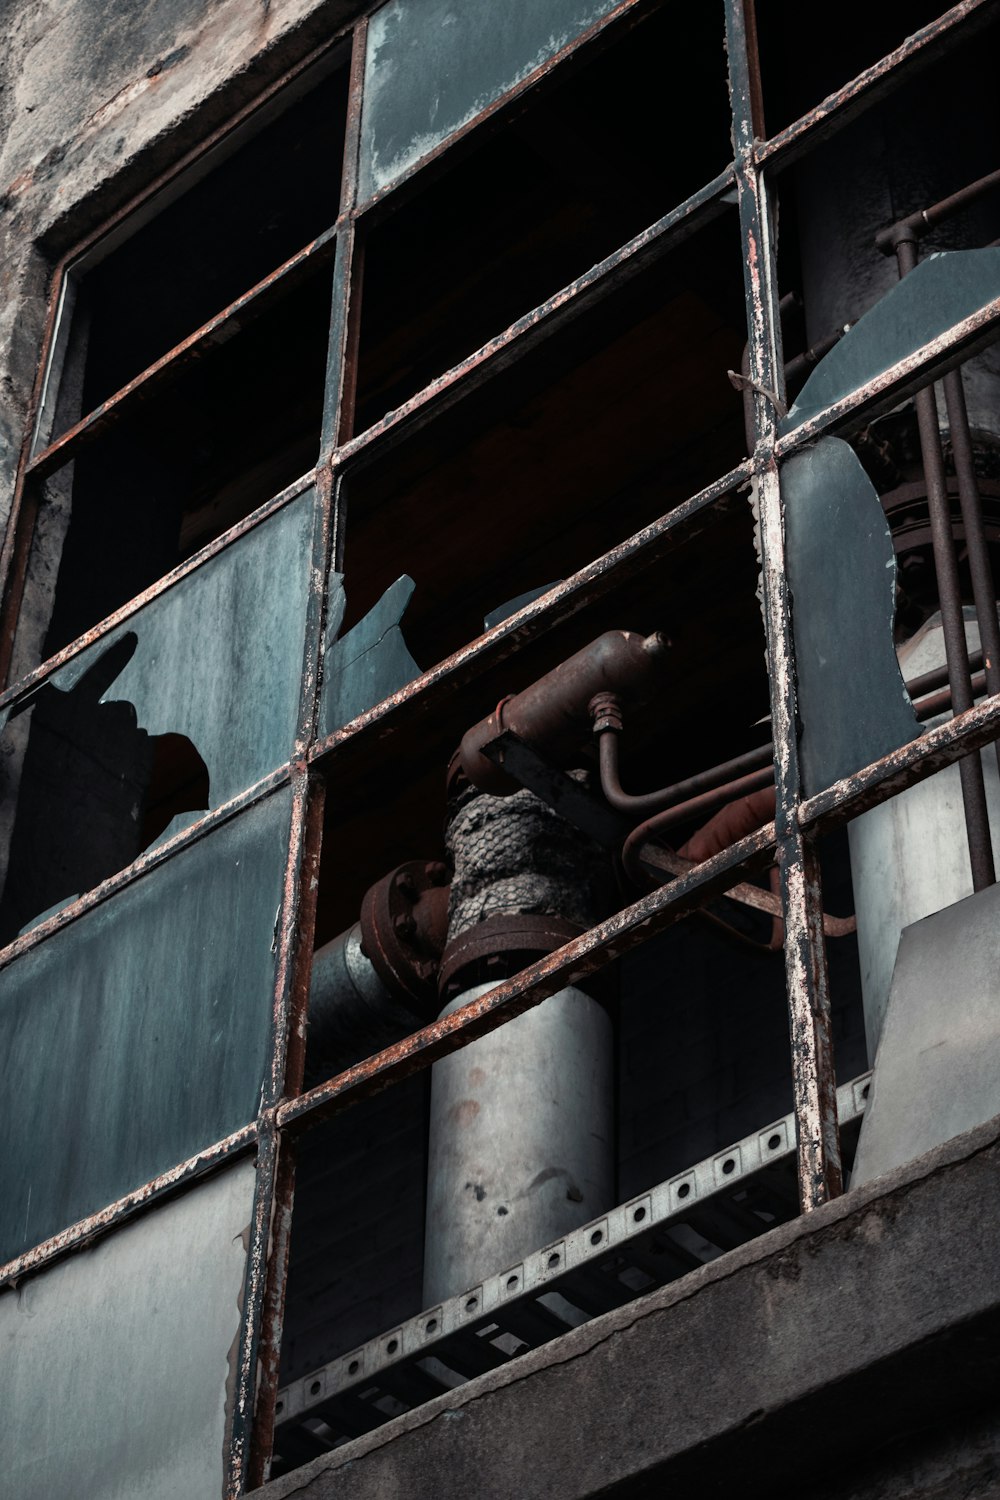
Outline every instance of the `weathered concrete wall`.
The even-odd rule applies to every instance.
[[[896,1172],[514,1362],[422,1407],[257,1492],[268,1500],[379,1500],[432,1493],[439,1500],[576,1500],[583,1496],[725,1495],[881,1499],[911,1495],[940,1500],[997,1493],[1000,1437],[995,1421],[1000,1372],[1000,1281],[996,1273],[1000,1210],[1000,1125],[998,1119]]]
[[[103,0],[8,0],[0,33],[0,527],[8,516],[26,408],[37,364],[52,264],[79,238],[145,186],[279,74],[329,38],[363,7],[358,0]]]

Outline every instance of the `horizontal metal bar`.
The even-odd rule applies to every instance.
[[[801,803],[798,809],[798,824],[804,829],[813,828],[823,832],[834,828],[1000,737],[1000,698],[999,694],[987,698],[955,717]]]
[[[317,470],[311,470],[207,544],[153,584],[0,693],[0,712],[21,700],[74,658],[126,622],[140,610],[165,593],[282,509],[317,482]]]
[[[68,462],[87,444],[107,430],[140,399],[178,375],[196,360],[207,357],[243,326],[252,321],[334,253],[337,230],[330,228],[154,362],[30,460],[25,471],[29,478],[42,478]]]
[[[748,487],[752,470],[749,459],[699,492],[463,647],[389,697],[315,744],[309,755],[312,761],[327,766],[342,754],[398,731],[403,712],[427,712],[459,687],[589,606],[614,588],[620,587],[710,526],[715,519],[747,504],[740,489]]]
[[[402,189],[407,188],[418,175],[448,155],[453,148],[479,128],[490,122],[541,83],[569,58],[580,52],[633,12],[646,4],[646,0],[621,0],[617,6],[578,34],[524,78],[515,83],[473,118],[450,133],[437,145],[391,182],[360,203],[355,216],[367,215],[395,197]]]
[[[145,852],[132,862],[0,949],[0,970],[31,949],[145,875],[168,859],[195,843],[254,804],[263,800],[288,782],[293,768],[290,763],[270,773],[252,786],[195,822],[180,830],[167,841]]]
[[[739,881],[742,875],[770,863],[775,846],[775,831],[773,823],[744,838],[667,886],[657,889],[473,1001],[278,1108],[278,1127],[296,1131],[312,1127],[355,1103],[416,1072],[537,1005],[550,996],[594,972],[669,927]]]
[[[729,167],[681,204],[529,312],[364,431],[343,444],[333,456],[337,467],[347,463],[386,435],[404,427],[409,431],[419,416],[425,419],[480,385],[533,347],[540,337],[581,314],[645,267],[653,259],[667,252],[723,212],[733,189],[733,168]]]
[[[909,37],[898,47],[826,98],[814,108],[766,141],[756,144],[755,158],[758,165],[777,163],[782,167],[789,165],[814,146],[843,128],[942,57],[945,52],[967,40],[996,17],[995,0],[963,0],[943,15]]]
[[[16,1282],[29,1273],[41,1270],[71,1251],[78,1249],[115,1228],[122,1222],[153,1206],[170,1194],[222,1165],[257,1143],[258,1122],[254,1121],[190,1158],[148,1181],[131,1193],[63,1230],[0,1268],[0,1287]]]
[[[375,1392],[367,1401],[377,1424],[391,1419],[372,1402],[386,1392],[379,1387],[393,1372],[432,1357],[459,1376],[496,1367],[520,1356],[503,1351],[490,1340],[525,1325],[516,1312],[555,1292],[584,1311],[582,1303],[620,1305],[673,1280],[718,1254],[707,1242],[700,1257],[669,1241],[669,1227],[697,1223],[711,1234],[713,1218],[727,1219],[725,1238],[745,1242],[799,1215],[795,1175],[796,1127],[792,1112],[615,1208],[437,1306],[429,1308],[295,1380],[278,1392],[276,1451],[291,1459],[295,1426],[310,1418],[320,1418],[336,1433],[339,1398],[351,1392]],[[837,1112],[841,1129],[857,1129],[866,1106],[871,1076],[868,1072],[837,1089]],[[759,1217],[740,1203],[758,1182],[771,1204],[782,1201],[785,1212],[772,1218]],[[619,1279],[621,1271],[634,1267],[643,1270],[650,1284],[637,1288]],[[340,1441],[353,1435],[355,1408],[348,1406]]]
[[[852,429],[881,411],[887,410],[993,341],[1000,330],[1000,298],[995,298],[974,313],[888,368],[778,439],[775,449],[778,458],[784,458],[828,431]]]

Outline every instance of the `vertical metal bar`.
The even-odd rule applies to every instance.
[[[250,1440],[245,1462],[242,1491],[259,1489],[269,1479],[274,1436],[276,1398],[279,1382],[282,1324],[291,1236],[297,1142],[286,1132],[279,1132],[275,1139],[275,1161],[267,1264],[260,1318],[260,1336],[254,1351],[254,1362],[259,1372]]]
[[[254,1203],[249,1235],[247,1268],[243,1293],[242,1318],[239,1338],[235,1387],[231,1397],[228,1452],[225,1456],[224,1500],[235,1500],[248,1488],[256,1380],[257,1359],[265,1291],[267,1253],[275,1199],[275,1173],[277,1158],[277,1136],[272,1117],[259,1122]]]
[[[953,369],[943,378],[943,383],[975,604],[978,617],[987,691],[991,695],[1000,692],[1000,624],[998,620],[995,582],[985,532],[981,499],[975,470],[963,379],[960,369]],[[1000,741],[994,747],[1000,771]]]
[[[295,1178],[295,1142],[289,1135],[279,1132],[274,1143],[275,1159],[271,1189],[269,1231],[254,1366],[256,1377],[253,1420],[244,1481],[248,1487],[258,1487],[268,1478],[274,1430],[276,1394],[278,1390],[283,1317],[290,1246]],[[300,1092],[304,1066],[308,997],[326,785],[320,777],[309,782],[304,828],[303,853],[298,877],[299,911],[291,969],[284,1093],[285,1098]]]
[[[794,654],[790,604],[785,573],[783,520],[777,467],[774,458],[776,413],[770,393],[783,400],[779,301],[771,239],[767,185],[754,153],[760,111],[759,70],[748,19],[753,0],[726,0],[726,19],[736,176],[743,243],[748,323],[750,376],[754,384],[754,473],[760,535],[761,573],[776,763],[776,820],[785,930],[785,959],[798,1146],[799,1189],[803,1210],[812,1209],[843,1190],[835,1099],[826,954],[822,936],[822,902],[817,858],[812,842],[800,832],[795,811],[801,796],[798,750]]]
[[[356,341],[357,311],[351,300],[358,278],[354,224],[367,21],[363,18],[354,30],[337,244],[332,283],[332,299],[323,423],[296,750],[301,762],[293,775],[293,813],[283,902],[279,923],[271,1079],[264,1110],[300,1090],[304,1063],[308,999],[325,800],[325,780],[305,771],[305,758],[317,732],[330,571],[343,552],[343,513],[340,479],[331,462],[353,406],[354,362],[350,354]],[[295,1181],[295,1145],[290,1136],[273,1132],[273,1114],[266,1113],[259,1128],[267,1149],[258,1167],[259,1211],[254,1223],[267,1229],[260,1253],[260,1269],[245,1308],[243,1338],[247,1348],[247,1370],[238,1405],[245,1426],[238,1445],[234,1426],[233,1470],[237,1485],[232,1494],[262,1485],[268,1477],[272,1448]]]
[[[927,497],[933,552],[953,709],[956,714],[972,707],[973,698],[957,562],[955,552],[934,390],[927,385],[914,396]],[[977,755],[963,758],[959,766],[974,891],[978,891],[995,882],[995,875],[981,758]],[[917,244],[914,238],[899,237],[895,246],[900,277],[907,275],[917,264]]]
[[[360,311],[362,257],[354,222],[357,191],[367,30],[367,19],[362,19],[355,29],[353,37],[337,248],[334,265],[331,316],[321,450],[321,461],[326,461],[352,429],[356,370],[356,351]]]

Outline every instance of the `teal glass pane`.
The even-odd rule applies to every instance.
[[[801,770],[805,793],[809,796],[914,739],[921,731],[899,669],[893,638],[896,568],[892,540],[879,497],[850,445],[837,438],[825,437],[790,457],[781,467],[781,487],[785,520],[787,576],[791,592],[800,733]]]
[[[0,973],[0,1205],[0,1264],[114,1201],[256,1118],[269,1062],[275,956],[271,947],[282,894],[290,815],[290,793],[285,788],[225,824],[17,958]]]
[[[18,762],[17,743],[24,745],[0,916],[0,941],[6,942],[55,906],[95,886],[153,846],[232,798],[290,758],[296,732],[310,571],[314,492],[308,491],[142,609],[110,635],[76,657],[36,692],[23,712],[14,711],[1,748],[8,777]]]
[[[0,1402],[4,1415],[1,1442],[4,1493],[19,1500],[138,1500],[221,1500],[224,1484],[228,1388],[232,1391],[255,1181],[254,1164],[244,1160],[44,1272],[0,1293]]]
[[[989,248],[936,253],[927,257],[856,322],[825,357],[818,362],[786,417],[779,422],[779,433],[790,432],[973,315],[1000,297],[1000,249]]]
[[[150,736],[177,732],[191,739],[208,767],[212,806],[219,806],[289,758],[293,746],[300,689],[315,493],[309,490],[132,616],[121,628],[78,657],[50,680],[57,689],[71,688],[114,643],[130,633],[138,638],[133,656],[103,692],[101,703],[128,701],[134,706],[139,724]]]
[[[391,0],[371,16],[367,39],[360,169],[361,196],[365,199],[389,185],[445,139],[561,50],[568,42],[614,8],[618,0],[505,0],[501,5],[488,0]]]

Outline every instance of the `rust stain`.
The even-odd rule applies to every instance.
[[[472,1124],[481,1111],[481,1105],[477,1101],[471,1099],[461,1101],[452,1106],[449,1112],[449,1117],[457,1128],[466,1129]]]

